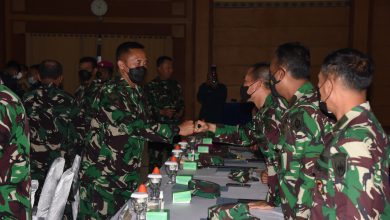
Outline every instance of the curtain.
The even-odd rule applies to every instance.
[[[72,95],[79,84],[77,72],[78,72],[78,62],[81,57],[86,56],[96,57],[96,48],[98,35],[90,34],[58,34],[36,33],[26,33],[26,63],[30,65],[39,63],[45,59],[54,59],[60,62],[63,66],[64,78],[64,89]],[[107,60],[113,62],[116,66],[115,57],[115,51],[118,45],[126,41],[135,41],[144,44],[148,60],[148,74],[145,81],[150,81],[157,75],[156,70],[156,59],[162,55],[172,56],[172,38],[168,36],[140,36],[118,35],[102,35],[102,60]]]

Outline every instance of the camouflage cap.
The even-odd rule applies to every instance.
[[[201,153],[199,156],[198,166],[208,167],[209,166],[223,166],[224,164],[224,159],[222,157],[218,156],[216,156],[208,154]]]
[[[250,169],[246,169],[242,168],[244,169],[232,169],[229,174],[228,177],[233,180],[241,183],[245,183],[249,181],[250,179]]]
[[[208,208],[208,219],[211,220],[259,220],[261,219],[255,217],[251,214],[250,214],[248,205],[243,203],[233,203],[235,204],[230,204],[216,205]]]
[[[221,193],[220,192],[220,185],[217,184],[212,182],[201,180],[196,179],[192,179],[192,180],[188,182],[188,189],[191,190],[193,196],[198,196],[204,198],[213,199],[219,197]]]

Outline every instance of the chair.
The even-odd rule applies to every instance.
[[[38,203],[37,212],[35,217],[40,218],[46,218],[56,190],[57,185],[62,175],[65,163],[65,159],[61,157],[59,157],[54,160],[50,168],[45,180]]]
[[[70,168],[64,172],[61,177],[61,178],[56,187],[56,189],[49,209],[48,214],[46,219],[53,220],[62,220],[65,208],[65,207],[69,194],[73,181],[75,174],[72,168]]]
[[[31,194],[30,192],[31,196],[31,207],[35,206],[34,205],[35,199],[35,194],[38,188],[39,188],[39,184],[38,180],[31,180]]]
[[[79,176],[78,174],[80,166],[81,161],[81,157],[78,155],[77,154],[72,165],[72,169],[74,172],[74,177],[71,190],[72,190],[73,201],[71,202],[73,219],[77,219],[78,212],[79,208],[79,200],[80,202],[79,193]]]

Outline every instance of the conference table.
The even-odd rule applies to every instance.
[[[237,183],[227,177],[230,171],[229,167],[255,167],[260,170],[265,168],[264,162],[248,162],[244,159],[240,160],[231,160],[225,159],[225,165],[226,169],[222,168],[203,168],[195,171],[189,170],[179,170],[177,175],[193,175],[193,179],[197,179],[209,181],[219,184],[221,187],[221,194],[220,198],[214,199],[209,199],[193,196],[191,202],[188,204],[172,203],[172,191],[177,187],[173,184],[168,184],[168,177],[164,171],[164,167],[161,168],[161,172],[163,176],[161,187],[163,191],[165,204],[164,209],[169,209],[169,215],[171,220],[192,220],[207,219],[208,212],[208,208],[217,204],[224,203],[229,203],[233,202],[237,199],[256,200],[265,199],[268,188],[268,186],[258,181],[249,181],[250,187],[225,187],[227,183]],[[280,207],[276,207],[276,208],[269,210],[250,209],[251,214],[261,219],[274,220],[280,220],[284,218]],[[111,220],[121,219],[117,216],[119,216],[120,211]],[[250,157],[249,152],[247,155],[243,157]],[[130,202],[127,203],[130,207]]]

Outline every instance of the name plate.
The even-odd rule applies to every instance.
[[[183,169],[186,170],[197,170],[197,163],[195,162],[184,162],[183,165]]]
[[[176,184],[184,185],[188,185],[188,183],[191,179],[192,181],[192,176],[184,175],[180,175],[176,176]]]
[[[149,220],[169,220],[169,218],[168,211],[166,210],[162,210],[160,211],[156,210],[154,211],[148,211],[146,214],[146,219]]]
[[[207,146],[198,146],[198,153],[209,153],[209,147]]]
[[[203,138],[202,143],[205,144],[212,144],[212,138]]]
[[[173,203],[190,203],[191,201],[191,192],[189,189],[188,191],[176,192],[173,193]]]

